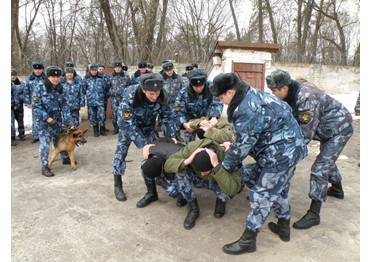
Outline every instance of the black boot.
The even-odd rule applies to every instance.
[[[156,188],[156,184],[154,183],[155,184],[146,185],[147,189],[147,192],[142,199],[137,202],[136,207],[138,208],[142,208],[148,206],[149,204],[158,200],[158,196]]]
[[[314,200],[312,200],[310,207],[310,208],[304,216],[298,221],[293,224],[293,227],[296,229],[307,229],[320,224],[320,211],[322,203],[322,202]]]
[[[33,138],[31,142],[31,143],[35,143],[39,141],[39,138]]]
[[[248,252],[252,252],[256,251],[256,238],[258,233],[245,229],[244,233],[243,234],[240,239],[232,243],[223,246],[223,251],[228,254],[237,255],[239,255]]]
[[[157,185],[161,186],[164,190],[167,190],[169,184],[166,180],[159,176],[160,177],[155,177],[155,181]]]
[[[104,126],[100,126],[100,132],[99,130],[100,133],[99,134],[103,136],[107,136],[107,135],[105,131],[105,127]]]
[[[189,208],[188,214],[187,215],[184,221],[184,228],[187,229],[191,229],[195,226],[195,222],[196,220],[199,216],[199,208],[198,204],[197,199],[195,199],[190,202],[188,202]]]
[[[127,198],[123,190],[122,185],[122,180],[120,175],[114,175],[114,186],[115,190],[114,191],[116,199],[120,201],[126,201],[127,199]]]
[[[331,184],[333,185],[329,188],[328,189],[327,194],[328,196],[332,196],[339,199],[343,199],[344,198],[344,194],[341,181],[334,183]]]
[[[69,157],[68,158],[64,158],[62,161],[62,164],[66,165],[70,165],[71,163],[71,161]],[[75,161],[75,166],[77,163],[77,161]]]
[[[103,128],[103,129],[105,132],[109,132],[111,130],[107,129],[104,125]]]
[[[178,207],[182,207],[186,205],[187,203],[186,198],[185,200],[181,194],[177,199],[176,204]]]
[[[42,168],[42,175],[46,176],[47,177],[51,177],[55,175],[51,172],[51,171],[49,167],[44,167],[46,168]]]
[[[99,137],[99,126],[97,125],[95,126],[93,126],[94,136],[95,137]]]
[[[118,134],[118,125],[117,124],[113,124],[114,128],[114,129],[112,133],[113,135]]]
[[[215,208],[214,213],[214,217],[219,218],[223,217],[225,214],[225,210],[226,202],[223,201],[217,197],[216,200]]]
[[[268,226],[271,231],[279,236],[282,241],[286,242],[290,241],[290,219],[287,220],[283,218],[279,218],[277,224],[276,224],[273,222],[269,222]]]
[[[16,146],[17,144],[15,140],[15,138],[11,138],[11,146]]]

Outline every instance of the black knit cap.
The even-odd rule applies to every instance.
[[[157,157],[153,156],[149,158],[142,164],[141,168],[144,176],[152,178],[158,177],[161,175],[163,164],[162,160]]]
[[[198,152],[195,156],[193,160],[192,165],[196,171],[203,172],[209,171],[209,170],[213,169],[213,165],[212,165],[210,157],[206,150],[205,150]]]
[[[222,73],[218,75],[213,79],[213,83],[210,87],[210,90],[213,96],[217,97],[225,93],[230,89],[234,88],[240,81],[239,77],[234,73]]]

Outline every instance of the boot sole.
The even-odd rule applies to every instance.
[[[295,223],[293,224],[293,228],[298,229],[308,229],[314,226],[316,226],[320,224],[320,221],[307,227],[300,227],[295,225]]]
[[[224,252],[231,255],[240,255],[246,253],[251,253],[256,251],[256,247],[252,249],[246,250],[239,252],[233,252],[226,250],[225,249],[223,246],[223,252]]]

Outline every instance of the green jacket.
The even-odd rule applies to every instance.
[[[203,148],[209,145],[213,145],[217,150],[217,154],[220,164],[223,160],[225,155],[224,148],[222,147],[216,142],[210,139],[205,138],[200,140],[190,142],[186,146],[170,156],[165,163],[164,168],[165,173],[183,173],[186,169],[191,167],[194,171],[195,174],[204,180],[207,180],[213,182],[217,182],[219,186],[226,195],[232,196],[236,195],[241,189],[242,180],[240,174],[239,170],[235,170],[230,172],[227,171],[219,165],[214,168],[210,174],[202,176],[200,172],[195,170],[192,163],[188,166],[183,166],[184,160],[188,158],[197,148]]]

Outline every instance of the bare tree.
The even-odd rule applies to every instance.
[[[241,39],[239,27],[237,19],[235,14],[235,10],[233,4],[233,0],[229,0],[229,4],[232,16],[234,23],[237,39],[239,41],[241,41]]]

